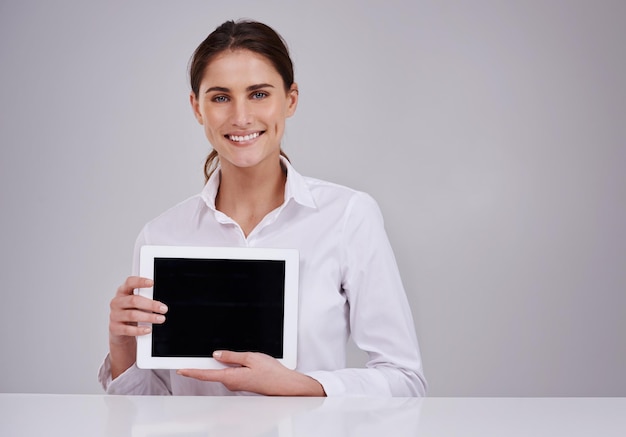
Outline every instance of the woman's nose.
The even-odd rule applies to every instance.
[[[246,126],[252,123],[252,115],[250,106],[248,100],[237,100],[234,101],[232,117],[232,124],[235,126]]]

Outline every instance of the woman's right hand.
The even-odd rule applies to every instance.
[[[114,298],[110,301],[109,343],[112,374],[113,379],[131,366],[136,360],[136,336],[148,334],[152,331],[150,326],[138,326],[138,322],[146,322],[152,324],[161,324],[166,320],[164,315],[167,311],[167,306],[161,302],[150,299],[134,293],[134,289],[152,287],[153,281],[147,278],[131,276],[119,287]]]

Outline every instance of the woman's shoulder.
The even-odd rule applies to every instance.
[[[147,222],[145,226],[148,227],[171,226],[175,226],[191,220],[199,213],[203,205],[206,206],[201,194],[195,194],[168,208]]]
[[[318,204],[330,202],[341,205],[345,208],[361,208],[378,210],[378,205],[375,199],[367,192],[345,185],[312,177],[303,177],[312,196]]]

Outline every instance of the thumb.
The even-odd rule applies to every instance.
[[[238,352],[223,350],[218,350],[213,352],[213,358],[222,363],[229,364],[235,364],[243,366],[245,365],[246,360],[248,353],[246,352]]]

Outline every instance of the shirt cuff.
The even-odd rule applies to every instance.
[[[346,390],[345,386],[340,378],[332,372],[326,371],[314,371],[305,373],[308,376],[314,379],[319,382],[322,386],[325,392],[327,397],[331,397],[346,396]]]
[[[113,381],[112,378],[110,356],[108,353],[98,372],[98,380],[107,394],[115,395],[116,394],[127,394],[144,391],[141,386],[144,379],[142,376],[143,371],[134,364],[121,374]]]
[[[107,390],[112,381],[111,370],[110,357],[108,353],[104,360],[99,369],[98,374],[98,380],[106,393]]]

